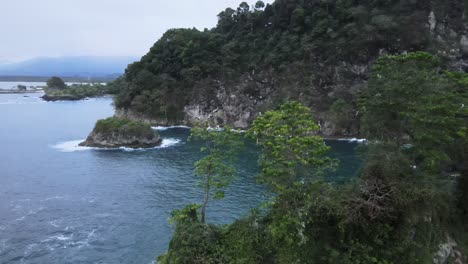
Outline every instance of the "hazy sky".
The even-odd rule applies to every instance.
[[[169,28],[188,27],[195,27],[199,29],[210,28],[216,25],[217,19],[216,15],[227,7],[237,7],[242,0],[6,0],[1,4],[0,51],[0,63],[19,61],[37,57],[74,56],[88,55],[95,56],[140,56],[144,55],[159,37]],[[255,0],[249,0],[248,4],[253,4]],[[274,2],[266,0],[265,3]]]

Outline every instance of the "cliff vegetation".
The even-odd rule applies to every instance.
[[[237,9],[228,8],[218,14],[218,25],[211,29],[171,29],[166,32],[140,61],[132,64],[126,69],[123,88],[115,98],[115,104],[122,116],[135,117],[161,124],[193,124],[201,120],[218,124],[244,128],[248,127],[258,114],[277,107],[280,103],[289,100],[297,100],[311,107],[324,135],[354,136],[359,133],[359,115],[357,103],[359,93],[367,84],[369,77],[369,66],[381,55],[420,51],[428,51],[439,56],[445,60],[449,69],[458,71],[466,68],[463,58],[468,54],[465,13],[467,7],[464,1],[417,0],[413,1],[353,1],[347,0],[329,1],[277,0],[271,4],[264,4],[261,0],[251,6],[244,1]]]
[[[327,180],[327,171],[337,166],[337,162],[329,157],[323,139],[315,133],[320,128],[314,121],[309,108],[297,102],[289,102],[256,118],[246,134],[257,142],[260,151],[258,181],[272,193],[270,199],[259,208],[252,208],[251,213],[229,225],[222,226],[209,223],[199,205],[192,204],[171,214],[175,228],[168,252],[158,258],[159,263],[371,263],[466,263],[468,250],[467,194],[468,126],[468,75],[441,71],[441,60],[423,51],[404,55],[380,57],[372,67],[368,87],[360,93],[358,106],[361,113],[362,133],[369,139],[362,147],[364,163],[356,177],[338,185]],[[229,160],[221,163],[210,163],[210,172],[229,167]],[[208,145],[208,151],[218,149],[220,145]],[[226,149],[231,151],[231,141],[227,141]],[[205,197],[211,190],[205,187]]]

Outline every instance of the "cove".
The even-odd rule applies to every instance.
[[[188,129],[183,127],[157,128],[163,140],[163,146],[145,150],[120,149],[116,150],[100,150],[76,146],[91,131],[96,120],[113,115],[112,99],[98,98],[83,101],[45,103],[38,97],[42,94],[28,94],[28,98],[21,94],[3,94],[0,98],[0,263],[151,263],[155,257],[165,251],[173,231],[167,221],[171,211],[187,204],[201,201],[201,192],[195,187],[195,180],[192,174],[193,162],[199,158],[198,146],[187,142]],[[245,214],[264,199],[265,189],[255,183],[256,155],[254,148],[248,148],[239,162],[239,178],[229,187],[224,200],[211,203],[207,213],[209,222],[228,223]],[[359,168],[359,158],[356,152],[357,143],[344,141],[326,141],[332,148],[331,155],[339,159],[341,164],[334,176],[351,177]]]

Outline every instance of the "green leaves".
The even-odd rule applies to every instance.
[[[372,68],[368,87],[361,98],[362,129],[368,139],[394,143],[400,145],[411,142],[415,147],[415,155],[424,158],[429,167],[439,162],[448,159],[446,147],[452,144],[458,139],[467,123],[461,117],[466,110],[462,106],[467,103],[465,80],[460,74],[449,73],[441,74],[439,60],[434,56],[424,52],[416,52],[397,56],[386,56],[379,58]],[[465,86],[464,90],[456,86]]]
[[[185,221],[189,221],[196,222],[197,218],[197,211],[200,207],[200,205],[196,204],[189,204],[180,210],[173,210],[171,213],[171,217],[167,221],[171,224],[175,224],[180,223]]]
[[[240,150],[243,148],[242,134],[238,131],[227,127],[220,131],[211,131],[206,126],[192,128],[189,141],[196,141],[202,144],[200,150],[205,156],[193,164],[195,168],[194,173],[198,179],[197,186],[203,189],[204,193],[203,203],[201,207],[201,222],[205,223],[205,212],[210,196],[214,199],[224,199],[224,190],[235,177],[235,171],[234,163]]]
[[[269,111],[256,119],[248,132],[249,136],[255,139],[261,150],[260,162],[261,173],[259,177],[260,182],[267,184],[274,191],[280,191],[292,187],[294,183],[301,182],[309,180],[314,170],[317,170],[325,165],[330,164],[331,160],[323,155],[330,149],[325,144],[322,138],[316,134],[320,128],[313,120],[310,109],[296,102],[289,102],[280,106],[279,110]]]

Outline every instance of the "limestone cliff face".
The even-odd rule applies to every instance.
[[[314,65],[314,69],[310,71],[299,68],[292,67],[285,72],[279,74],[270,68],[260,72],[252,72],[244,74],[236,80],[216,80],[195,86],[193,90],[202,91],[196,94],[184,109],[185,117],[184,124],[189,125],[199,122],[207,122],[214,126],[229,125],[238,128],[247,128],[256,117],[287,100],[297,100],[311,107],[315,119],[321,128],[321,133],[326,136],[357,136],[359,131],[358,114],[356,109],[352,108],[342,113],[333,113],[329,111],[330,104],[338,98],[346,98],[351,101],[357,94],[360,88],[366,84],[368,65],[356,64],[349,64],[345,62],[338,66]],[[346,124],[339,124],[337,115],[344,116],[347,120]]]

